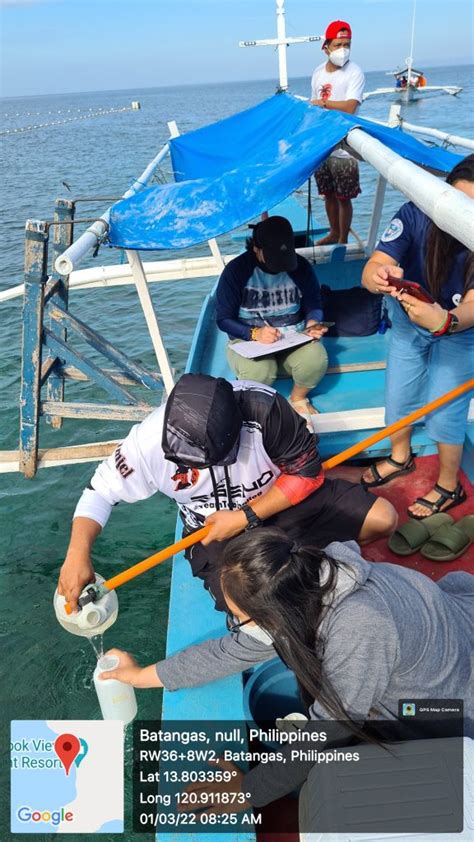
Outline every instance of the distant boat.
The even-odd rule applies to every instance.
[[[371,97],[381,95],[396,95],[403,103],[407,103],[419,98],[429,92],[442,92],[454,96],[461,92],[462,88],[458,86],[444,85],[428,85],[424,72],[413,68],[414,37],[415,31],[416,0],[414,0],[412,20],[410,54],[406,59],[406,63],[403,69],[398,68],[392,71],[387,72],[386,75],[394,77],[395,82],[394,86],[380,88],[368,92],[363,95],[363,101]]]
[[[438,91],[454,96],[460,93],[463,89],[458,86],[428,85],[426,77],[423,72],[415,69],[412,65],[412,57],[408,57],[405,68],[391,71],[385,75],[394,76],[395,82],[394,86],[380,88],[368,92],[363,95],[363,101],[369,98],[378,95],[394,95],[404,103],[410,102],[417,99],[429,92]]]

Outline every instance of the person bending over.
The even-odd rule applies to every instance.
[[[474,629],[474,577],[464,571],[452,572],[437,582],[414,570],[387,563],[371,563],[363,559],[356,544],[333,542],[323,551],[307,540],[298,544],[281,529],[265,527],[237,537],[225,547],[220,582],[227,606],[229,634],[190,647],[157,663],[141,668],[130,654],[112,649],[120,658],[117,669],[100,677],[115,678],[139,688],[164,686],[168,691],[200,685],[246,669],[279,655],[295,674],[306,705],[311,730],[329,719],[344,726],[346,736],[367,739],[365,723],[377,720],[397,720],[399,699],[464,699],[464,736],[474,736],[474,712],[471,682],[471,652]],[[295,789],[310,774],[312,762],[284,765],[280,762],[257,766],[246,774],[234,767],[235,777],[243,791],[251,794],[251,805],[259,807]]]
[[[199,374],[184,374],[174,387],[165,406],[157,408],[141,423],[135,426],[115,452],[99,466],[81,497],[75,511],[69,548],[60,575],[58,588],[75,609],[80,592],[94,577],[91,555],[94,542],[117,504],[147,499],[158,491],[177,501],[186,534],[207,524],[211,529],[203,541],[192,546],[187,554],[194,575],[201,578],[214,599],[218,610],[226,610],[220,586],[219,567],[225,542],[247,529],[263,523],[279,525],[292,535],[311,535],[316,544],[324,546],[334,539],[368,541],[391,533],[397,525],[396,512],[389,502],[370,494],[358,484],[325,478],[315,435],[308,432],[303,419],[292,410],[287,401],[268,386],[238,381],[231,384],[223,379]]]

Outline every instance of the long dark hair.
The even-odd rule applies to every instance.
[[[425,265],[425,269],[428,287],[434,299],[438,301],[441,290],[451,271],[456,256],[464,246],[450,234],[439,229],[433,221],[428,229]],[[454,185],[456,181],[465,180],[474,183],[474,154],[471,154],[456,165],[446,178],[447,184]],[[466,258],[464,270],[464,292],[466,291],[474,273],[474,256],[471,251]]]
[[[323,550],[311,545],[296,545],[280,528],[266,527],[246,532],[229,542],[224,551],[221,572],[221,582],[224,593],[273,637],[278,653],[295,674],[307,706],[317,699],[334,720],[345,721],[349,730],[360,738],[373,742],[353,720],[323,671],[324,641],[319,632],[321,623],[329,607],[339,568],[347,566],[325,554]],[[325,562],[324,581],[321,583],[321,565]]]

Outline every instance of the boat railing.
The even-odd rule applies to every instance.
[[[461,136],[442,131],[435,128],[420,126],[411,123],[405,120],[401,115],[401,107],[398,105],[392,105],[389,120],[391,125],[398,125],[403,131],[407,131],[414,134],[418,134],[436,138],[438,140],[442,140],[442,147],[457,146],[468,149],[474,150],[474,140]]]
[[[152,261],[143,261],[142,265],[148,283],[188,281],[194,279],[218,277],[224,266],[237,256],[237,252],[221,255],[222,263],[213,256]],[[125,263],[74,270],[69,277],[69,291],[132,285],[136,283],[130,264]],[[365,258],[367,253],[367,241],[362,241],[354,231],[356,242],[345,245],[311,246],[295,249],[298,253],[305,257],[312,263],[324,264],[343,257],[345,261]],[[24,297],[25,284],[18,284],[0,292],[0,302]]]

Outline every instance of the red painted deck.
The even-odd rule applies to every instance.
[[[429,456],[416,459],[417,471],[398,478],[376,490],[377,496],[386,497],[397,509],[401,524],[408,520],[407,507],[413,503],[416,497],[421,497],[429,491],[437,480],[438,456]],[[474,575],[474,544],[469,548],[463,556],[452,562],[438,563],[427,560],[419,553],[406,557],[401,557],[392,553],[388,548],[386,538],[363,547],[363,556],[369,560],[395,563],[415,569],[437,580],[452,570],[466,570]],[[464,503],[452,509],[449,513],[455,521],[468,514],[474,514],[474,487],[463,473],[461,480],[468,497]],[[364,469],[350,466],[341,466],[330,471],[328,475],[354,481],[358,481]]]
[[[407,508],[417,496],[422,496],[429,491],[437,480],[438,461],[436,455],[416,459],[417,471],[394,480],[389,484],[378,489],[375,493],[390,500],[399,513],[400,524],[408,520]],[[441,563],[430,562],[417,553],[407,557],[400,557],[390,552],[385,538],[363,547],[363,556],[371,561],[389,562],[411,567],[436,580],[453,570],[466,570],[474,575],[474,543],[463,556],[453,562]],[[258,842],[299,842],[299,834],[288,831],[297,824],[298,810],[298,802],[295,798],[285,797],[265,808],[263,812],[263,828],[265,824],[265,813],[271,811],[273,824],[277,815],[280,829],[278,834],[262,830],[257,833]],[[467,514],[474,514],[474,487],[462,473],[461,480],[468,497],[464,503],[454,508],[450,513],[455,521]],[[350,466],[342,466],[329,471],[328,476],[343,478],[353,481],[358,481],[364,469]]]

